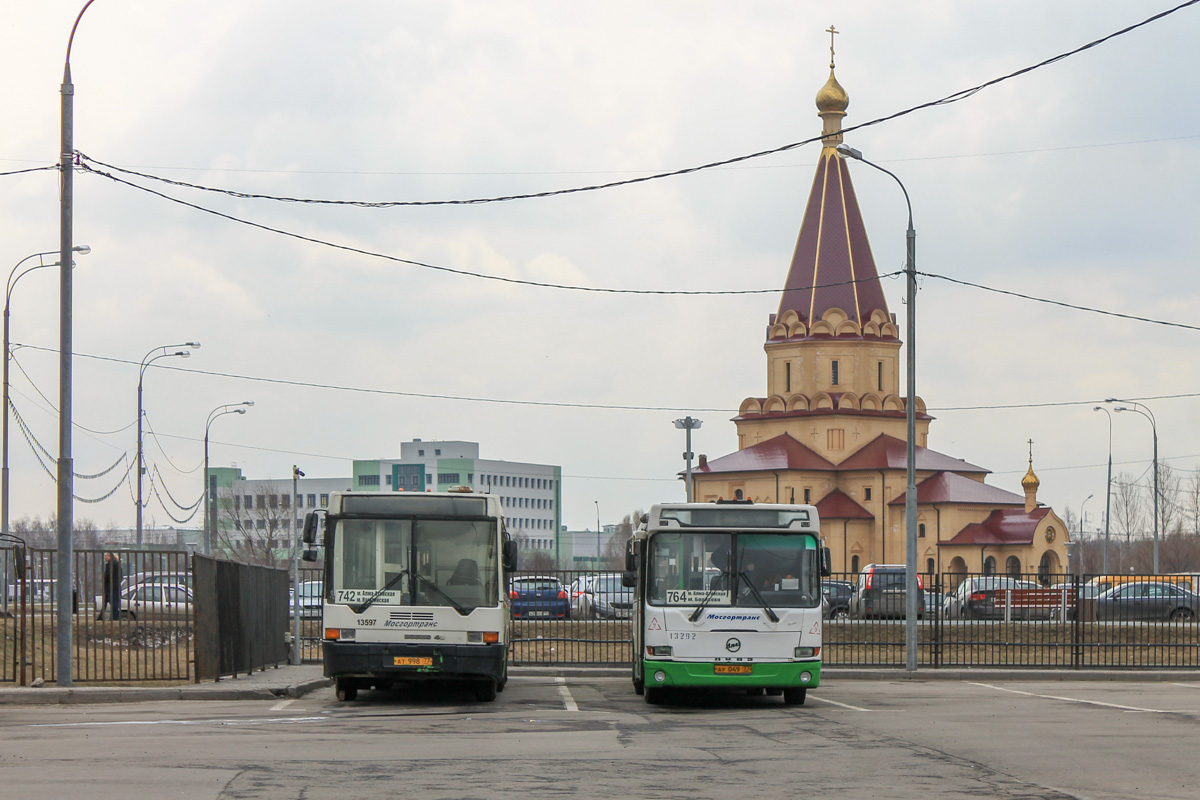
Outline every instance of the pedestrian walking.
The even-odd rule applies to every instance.
[[[121,616],[121,606],[120,590],[122,578],[122,572],[121,563],[117,554],[110,552],[104,552],[103,579],[103,596],[102,607],[98,619],[102,619],[106,609],[110,610],[110,619],[119,620]]]

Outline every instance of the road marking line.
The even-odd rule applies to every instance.
[[[1166,713],[1170,714],[1183,713],[1191,713],[1177,710],[1168,710],[1137,707],[1086,699],[1040,694],[1012,689],[983,683],[968,682],[969,684],[1000,691],[1037,698],[1057,700],[1067,702],[1111,708],[1130,712],[1153,713]]]
[[[870,713],[871,709],[863,708],[832,700],[824,697],[813,696],[808,699],[829,704],[846,709],[851,710]]]
[[[562,698],[566,710],[573,712],[580,711],[570,692],[566,684],[565,678],[556,676],[555,681],[557,685],[558,691]]]
[[[280,711],[282,710],[294,702],[296,698],[290,698],[282,701],[276,704],[270,708],[270,711]]]
[[[32,724],[27,727],[75,728],[80,727],[175,725],[184,726],[211,725],[233,726],[244,725],[285,724],[291,724],[307,722],[325,722],[330,721],[329,717],[318,716],[314,717],[293,717],[262,719],[214,719],[192,720],[139,720],[96,722],[62,723],[48,723]]]

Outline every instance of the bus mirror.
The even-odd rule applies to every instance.
[[[831,563],[831,551],[829,547],[822,547],[821,552],[821,577],[829,576],[832,574]]]
[[[302,560],[306,562],[316,562],[318,559],[318,551],[314,548],[302,550]]]
[[[317,514],[314,512],[308,512],[305,517],[302,537],[302,541],[306,544],[312,545],[316,543],[317,529]]]
[[[510,539],[506,539],[503,544],[503,566],[505,570],[512,571],[516,570],[518,562],[518,552],[517,543]]]
[[[628,573],[634,573],[636,570],[636,558],[632,546],[627,551],[625,557],[625,571]]]
[[[636,573],[632,571],[623,571],[621,578],[621,583],[624,588],[634,588],[636,585]]]

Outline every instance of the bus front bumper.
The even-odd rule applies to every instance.
[[[326,640],[324,644],[324,676],[329,677],[374,678],[389,681],[409,681],[489,678],[502,681],[505,672],[506,646],[501,644],[486,645],[448,645],[338,642]]]
[[[644,665],[644,684],[648,686],[681,687],[784,688],[804,687],[811,688],[819,685],[822,665],[822,661],[786,662],[754,662],[749,664],[751,671],[745,674],[718,674],[714,662],[690,662],[645,660]]]

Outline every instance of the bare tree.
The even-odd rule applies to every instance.
[[[221,496],[218,501],[218,519],[217,532],[218,546],[237,560],[247,563],[276,567],[286,566],[291,559],[292,537],[291,523],[292,515],[290,494],[275,494],[265,485],[256,488],[252,494],[230,494]]]
[[[1183,492],[1183,479],[1174,469],[1164,462],[1160,461],[1158,465],[1159,519],[1160,537],[1182,529],[1184,518],[1182,498]]]
[[[1196,467],[1189,475],[1184,487],[1185,494],[1184,507],[1187,520],[1186,528],[1187,532],[1193,535],[1200,536],[1200,467]]]

